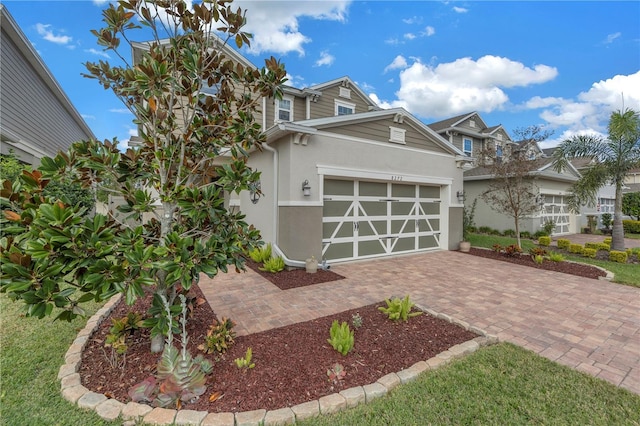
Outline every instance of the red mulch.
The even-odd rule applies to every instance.
[[[307,273],[305,269],[296,268],[275,273],[260,270],[261,264],[254,262],[251,258],[245,259],[247,267],[253,270],[282,290],[286,290],[300,287],[328,282],[343,279],[344,277],[332,271],[318,269],[316,273]]]
[[[272,410],[302,403],[348,388],[372,383],[388,373],[402,370],[421,360],[426,360],[454,345],[473,339],[477,335],[440,319],[424,314],[411,318],[408,323],[393,323],[376,306],[386,306],[383,302],[322,318],[236,338],[235,344],[222,356],[206,355],[214,364],[213,374],[207,378],[207,392],[195,403],[185,404],[181,408],[212,412],[239,412],[260,409]],[[125,367],[112,367],[107,361],[104,340],[113,318],[121,318],[132,309],[145,313],[149,304],[149,298],[139,299],[133,307],[120,303],[89,340],[83,354],[79,372],[84,387],[125,403],[130,401],[127,392],[134,385],[154,374],[160,354],[150,354],[148,329],[137,331],[130,337]],[[194,357],[199,353],[197,348],[215,316],[198,287],[193,285],[191,295],[197,300],[187,326],[189,337],[188,349]],[[327,341],[331,324],[335,320],[352,322],[352,315],[358,312],[363,319],[363,326],[355,330],[355,343],[353,352],[344,357],[333,349]],[[255,368],[245,371],[239,369],[232,360],[243,357],[248,347],[252,348]],[[335,384],[329,381],[326,371],[336,363],[342,363],[347,377]],[[213,402],[209,402],[209,396],[218,391],[223,396]],[[303,279],[317,275],[304,273]]]
[[[503,253],[498,253],[492,250],[471,247],[469,254],[486,258],[490,258],[526,266],[546,270],[565,273],[595,279],[606,276],[606,273],[600,269],[590,265],[564,261],[562,262],[554,262],[546,260],[541,264],[535,263],[529,254],[522,254],[514,256],[508,256]]]

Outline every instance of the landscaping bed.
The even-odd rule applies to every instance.
[[[272,410],[307,402],[349,388],[373,383],[386,374],[402,370],[421,360],[426,360],[455,345],[472,339],[478,336],[453,324],[426,314],[410,318],[408,322],[392,322],[377,307],[386,305],[382,302],[326,317],[236,338],[234,343],[224,355],[204,355],[214,363],[213,373],[207,379],[207,389],[197,402],[182,405],[183,409],[213,412],[239,412],[260,409]],[[132,307],[121,302],[91,336],[83,353],[79,371],[83,385],[92,391],[104,394],[125,403],[131,400],[127,394],[130,388],[155,373],[160,355],[149,352],[149,332],[145,329],[136,330],[130,337],[124,366],[112,366],[107,359],[110,349],[103,346],[113,318],[121,318],[132,310],[145,314],[151,299],[147,297],[138,300]],[[197,286],[193,286],[190,294],[192,309],[187,328],[189,336],[188,348],[193,356],[203,353],[196,348],[203,340],[208,328],[216,317]],[[364,325],[355,330],[355,348],[346,356],[340,355],[327,341],[332,320],[352,322],[355,312],[361,316]],[[243,370],[235,366],[234,359],[243,357],[248,347],[252,347],[255,368]],[[330,381],[326,371],[339,362],[347,373],[344,378],[335,382]],[[211,403],[210,397],[217,392],[220,396]],[[304,278],[316,275],[305,273]]]
[[[589,265],[566,261],[558,262],[547,260],[540,264],[536,263],[529,254],[518,254],[511,256],[488,249],[472,247],[468,253],[472,255],[499,260],[535,268],[545,270],[565,273],[590,278],[596,279],[608,275],[602,269]]]
[[[298,268],[288,269],[275,273],[260,270],[261,264],[256,262],[249,258],[245,258],[246,266],[277,286],[282,290],[286,290],[310,285],[323,283],[343,279],[344,277],[330,270],[326,270],[318,269],[316,273],[307,273],[305,269]]]

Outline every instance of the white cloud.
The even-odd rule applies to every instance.
[[[411,33],[407,33],[402,36],[406,39],[411,40],[415,39],[417,36],[415,34]]]
[[[104,51],[99,50],[92,48],[85,50],[85,52],[90,53],[94,55],[101,56],[108,59],[111,57]]]
[[[435,28],[431,26],[427,26],[424,32],[422,33],[428,37],[429,37],[435,34]]]
[[[37,23],[35,27],[38,33],[43,39],[57,44],[66,45],[72,42],[72,37],[64,35],[58,34],[54,34],[52,30],[50,30],[51,25],[47,24]]]
[[[418,16],[414,16],[410,18],[402,19],[402,21],[406,24],[410,24],[408,25],[415,24],[421,24],[423,20],[423,18]]]
[[[375,102],[378,106],[384,109],[389,109],[394,107],[391,103],[384,101],[380,100],[380,99],[375,93],[371,93],[367,96],[369,96],[371,100]]]
[[[385,44],[394,45],[402,44],[402,42],[396,38],[391,38],[384,41]]]
[[[557,69],[544,65],[538,65],[531,68],[507,58],[488,55],[474,61],[470,58],[462,58],[450,63],[443,63],[436,66],[427,65],[416,60],[412,65],[404,67],[400,74],[400,89],[396,92],[397,100],[390,103],[394,106],[402,106],[418,115],[426,117],[445,117],[475,110],[489,112],[500,108],[509,100],[503,88],[527,86],[546,82],[556,77]],[[389,70],[394,63],[398,69],[403,62],[397,57],[385,70]]]
[[[611,44],[613,41],[621,36],[621,32],[615,32],[617,33],[610,34],[607,36],[603,43],[607,44]]]
[[[461,7],[454,6],[453,9],[454,12],[459,13],[467,13],[468,11],[468,9]]]
[[[549,97],[545,98],[535,97],[526,102],[524,106],[531,109],[544,108],[539,116],[553,128],[566,127],[568,132],[576,133],[585,131],[606,133],[606,128],[611,112],[625,108],[640,109],[640,71],[630,75],[617,75],[609,79],[593,83],[589,90],[578,94],[575,99],[569,99]]]
[[[132,112],[126,108],[111,108],[113,109],[109,109],[109,112],[121,114],[129,114]]]
[[[111,0],[92,0],[93,4],[97,6],[102,6],[109,2]]]
[[[333,64],[335,60],[335,57],[327,52],[328,51],[323,51],[320,53],[320,57],[317,61],[316,59],[314,66],[318,67],[321,66],[329,66]]]
[[[139,131],[135,128],[128,128],[128,137],[127,139],[123,139],[118,141],[118,148],[121,152],[125,152],[129,147],[129,142],[131,138],[137,136]]]
[[[305,55],[304,45],[311,42],[310,38],[300,32],[298,27],[299,19],[305,17],[320,20],[328,20],[345,22],[350,1],[311,1],[283,2],[238,0],[234,2],[233,7],[240,7],[247,10],[247,24],[244,30],[254,35],[249,52],[257,54],[267,51],[282,54],[290,52],[296,52],[301,56]]]
[[[402,69],[407,68],[408,64],[406,60],[402,55],[397,55],[394,59],[384,70],[384,74],[390,70],[398,69]]]

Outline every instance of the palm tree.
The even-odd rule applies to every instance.
[[[596,201],[597,191],[603,186],[610,183],[616,186],[615,197],[613,229],[611,246],[613,250],[624,250],[624,233],[622,223],[622,188],[626,174],[632,169],[640,166],[640,118],[637,112],[631,109],[612,112],[608,126],[608,137],[604,138],[597,135],[578,135],[562,142],[554,152],[553,166],[557,172],[567,166],[570,160],[580,158],[597,160],[582,173],[582,177],[572,185],[568,201],[569,207],[573,212],[578,212],[581,205],[595,205]]]

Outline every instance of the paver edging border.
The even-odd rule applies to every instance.
[[[425,371],[434,370],[449,363],[453,360],[474,352],[481,347],[497,344],[499,340],[497,336],[490,335],[483,330],[450,316],[416,304],[416,308],[430,315],[456,325],[468,331],[478,334],[478,337],[453,346],[447,350],[425,361],[420,361],[409,367],[396,373],[387,374],[371,384],[351,388],[291,407],[285,407],[275,410],[257,410],[235,413],[213,413],[190,410],[173,410],[130,402],[126,404],[104,395],[93,392],[82,386],[78,371],[81,360],[81,354],[91,335],[97,330],[99,325],[111,312],[123,295],[115,295],[88,320],[84,328],[80,331],[65,355],[65,363],[61,366],[58,374],[63,398],[82,409],[93,410],[103,419],[111,421],[121,416],[127,421],[131,420],[158,425],[185,424],[232,426],[240,424],[262,424],[266,426],[278,424],[293,424],[299,420],[324,414],[329,414],[369,402],[385,395],[396,387],[414,380]]]

